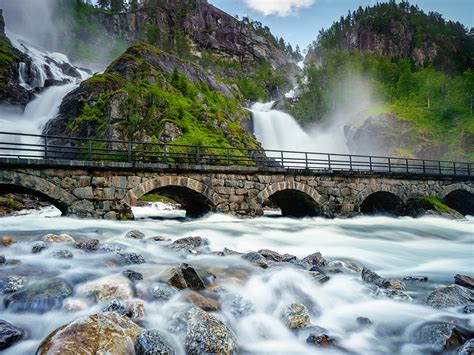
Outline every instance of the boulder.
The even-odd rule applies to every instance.
[[[175,288],[165,283],[159,283],[155,284],[151,287],[150,291],[151,297],[155,300],[167,301],[168,300],[175,294],[178,292]]]
[[[62,306],[62,310],[66,312],[70,312],[70,313],[82,311],[88,308],[88,307],[87,303],[80,299],[72,298],[68,298],[66,299],[65,299]]]
[[[75,239],[71,236],[67,234],[55,235],[57,234],[48,234],[42,237],[42,241],[50,243],[75,243]]]
[[[406,286],[401,282],[397,280],[391,279],[387,279],[383,278],[376,273],[366,268],[363,268],[361,276],[362,276],[362,280],[366,282],[377,286],[382,288],[389,289],[405,290]]]
[[[100,313],[78,319],[55,330],[43,340],[36,352],[37,355],[62,354],[133,354],[135,341],[140,332],[140,328],[129,319],[114,312]]]
[[[122,265],[145,264],[146,262],[142,255],[135,253],[131,252],[133,253],[117,253],[119,256],[119,263]]]
[[[3,246],[8,247],[12,245],[14,241],[13,237],[9,236],[3,236],[2,238],[2,242]]]
[[[313,267],[313,266],[324,267],[328,265],[328,262],[323,258],[321,253],[317,252],[309,255],[304,258],[300,261],[300,264],[309,269]]]
[[[13,276],[9,276],[5,285],[2,290],[5,294],[17,292],[18,291],[24,287],[26,283],[26,279],[24,277],[20,276],[16,276],[12,275]]]
[[[208,313],[197,308],[194,308],[190,311],[185,340],[185,349],[188,355],[198,355],[206,353],[225,354],[234,354],[238,353],[237,339],[234,333],[224,323]]]
[[[216,300],[212,298],[208,297],[206,297],[198,293],[193,291],[189,291],[184,294],[183,297],[198,307],[205,311],[218,311],[222,308],[221,307],[220,303]]]
[[[71,259],[73,258],[73,254],[71,251],[63,249],[57,249],[52,251],[51,256],[57,259]]]
[[[474,312],[474,304],[470,305],[467,305],[463,307],[462,312],[466,314],[473,314]]]
[[[143,280],[143,275],[140,273],[136,272],[132,270],[126,270],[122,272],[123,275],[133,282],[134,281],[138,281]]]
[[[204,249],[204,248],[209,246],[209,241],[205,238],[203,238],[198,236],[196,237],[188,237],[179,239],[173,242],[170,246],[172,248],[178,251],[182,251],[188,253],[197,249]]]
[[[4,299],[4,306],[19,311],[31,311],[43,313],[53,309],[61,308],[63,299],[72,295],[73,291],[70,285],[64,280],[60,278],[54,278],[27,285],[20,290],[12,294],[7,295]]]
[[[104,253],[117,253],[121,251],[122,251],[122,247],[120,245],[111,243],[103,243],[105,244],[100,244],[99,248],[99,252]]]
[[[266,249],[262,249],[257,252],[264,257],[269,261],[277,262],[281,262],[284,260],[284,256],[274,251]]]
[[[356,322],[357,320],[358,325],[365,327],[370,326],[372,325],[372,321],[368,318],[364,317],[357,317]]]
[[[468,305],[474,303],[474,291],[464,287],[457,285],[452,285],[441,287],[433,291],[428,297],[426,303],[431,306],[435,308],[442,308],[460,306]]]
[[[24,331],[22,329],[18,328],[11,324],[3,320],[0,320],[0,351],[6,349],[18,341],[22,339],[24,335]]]
[[[143,319],[145,315],[145,303],[141,300],[131,300],[123,302],[115,299],[111,301],[105,306],[100,310],[103,312],[115,312],[123,316],[133,319]]]
[[[77,294],[84,296],[97,302],[106,302],[114,299],[123,300],[129,299],[133,297],[133,292],[130,286],[129,280],[123,276],[108,276],[80,285],[77,290]]]
[[[436,324],[425,324],[416,331],[414,335],[413,341],[418,344],[427,344],[433,351],[438,352],[452,351],[461,346],[464,342],[463,337],[453,324],[446,323],[440,323]]]
[[[285,308],[281,314],[282,321],[286,324],[288,328],[293,329],[303,328],[310,324],[310,318],[308,310],[306,306],[302,304],[291,304]]]
[[[135,342],[135,355],[173,355],[177,353],[169,341],[168,336],[164,333],[158,330],[145,330],[140,333]]]
[[[128,238],[134,239],[138,239],[140,240],[145,238],[145,234],[139,231],[135,230],[134,230],[126,233],[125,237]]]
[[[35,254],[39,253],[44,250],[48,248],[50,246],[45,242],[42,241],[35,243],[32,248],[32,253]]]
[[[100,241],[97,239],[91,239],[89,240],[77,242],[74,245],[75,248],[83,250],[95,251],[99,249],[99,247]]]
[[[471,276],[457,274],[454,278],[455,280],[455,284],[474,290],[474,278],[470,277]]]
[[[254,305],[249,301],[238,295],[230,295],[225,298],[223,303],[225,308],[230,310],[231,313],[235,318],[240,319],[249,315],[255,312]]]
[[[268,268],[268,263],[266,258],[262,255],[258,253],[254,252],[250,252],[241,256],[242,259],[246,260],[259,267],[264,268]]]
[[[307,343],[310,344],[321,347],[327,347],[335,344],[336,342],[337,341],[326,334],[316,335],[318,334],[311,334],[306,340]]]
[[[189,288],[193,290],[201,290],[205,288],[205,284],[203,280],[199,276],[195,269],[187,264],[181,264],[171,269],[171,276],[168,281],[171,285],[179,289]]]
[[[0,255],[0,265],[4,265],[6,262],[6,257],[4,255]]]

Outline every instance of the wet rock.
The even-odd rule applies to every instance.
[[[282,256],[282,262],[284,262],[293,263],[298,261],[298,258],[296,256],[289,254],[285,254],[283,255]]]
[[[171,239],[164,236],[156,236],[152,237],[146,239],[148,242],[148,240],[156,242],[162,242],[171,241]]]
[[[73,258],[73,254],[71,251],[63,249],[55,249],[51,254],[51,256],[57,259],[69,259]]]
[[[125,237],[127,238],[136,239],[140,240],[145,238],[145,234],[139,231],[135,230],[134,230],[126,233]]]
[[[230,295],[224,302],[224,307],[229,309],[233,316],[239,319],[247,316],[255,312],[255,308],[251,302],[238,295]]]
[[[199,249],[201,250],[210,245],[208,239],[204,238],[197,236],[199,237],[192,237],[182,238],[175,241],[170,245],[171,247],[172,248],[178,251],[181,251],[189,253],[190,252]]]
[[[353,271],[357,273],[361,273],[363,269],[363,268],[354,261],[352,260],[344,260],[342,263],[345,268]]]
[[[168,339],[168,336],[164,333],[160,331],[156,330],[143,330],[139,335],[136,340],[135,345],[135,355],[172,355],[176,354],[176,352],[171,344]]]
[[[309,271],[308,273],[313,279],[322,284],[330,280],[330,277],[325,274],[321,272],[313,271]]]
[[[2,238],[2,242],[3,246],[7,247],[12,245],[14,240],[13,237],[9,236],[3,236]]]
[[[179,289],[189,288],[193,290],[201,290],[205,288],[205,284],[203,280],[199,276],[195,269],[190,266],[186,264],[182,264],[175,267],[171,269],[171,276],[168,281],[171,285]]]
[[[306,327],[310,322],[310,318],[308,310],[306,306],[302,304],[291,304],[282,311],[281,317],[282,321],[286,324],[288,328],[292,329],[296,329]]]
[[[82,311],[88,308],[88,306],[83,300],[72,298],[69,298],[65,299],[62,306],[62,310],[66,312],[70,312],[70,313]]]
[[[362,273],[362,280],[368,283],[373,284],[379,287],[388,289],[392,289],[405,290],[406,286],[401,282],[397,280],[391,279],[387,279],[383,278],[376,273],[366,268],[363,268]]]
[[[326,334],[316,335],[317,334],[312,334],[307,338],[306,342],[313,345],[321,347],[327,347],[335,344],[336,342],[337,341]]]
[[[207,353],[228,354],[233,354],[238,353],[237,339],[234,333],[222,322],[213,316],[197,308],[193,308],[190,312],[190,317],[188,322],[185,340],[185,349],[188,354],[195,355]]]
[[[143,300],[132,300],[124,302],[115,299],[111,301],[105,306],[100,310],[103,312],[115,312],[123,316],[133,319],[140,319],[144,318],[145,314],[145,306]]]
[[[441,287],[433,291],[428,297],[426,303],[431,306],[435,308],[440,308],[460,306],[468,305],[474,303],[474,291],[464,287],[457,285],[452,285],[448,286]]]
[[[143,275],[140,273],[136,272],[132,270],[126,270],[121,273],[130,280],[133,281],[138,281],[143,280]]]
[[[399,301],[404,301],[409,302],[413,301],[412,297],[409,296],[409,295],[402,291],[397,289],[389,289],[379,288],[378,286],[372,285],[369,288],[374,295],[377,296],[381,296],[390,298]]]
[[[85,250],[95,251],[99,249],[99,247],[100,241],[97,239],[91,239],[89,240],[77,242],[75,243],[74,247],[78,249]]]
[[[26,280],[24,277],[20,276],[9,276],[5,285],[2,291],[6,294],[16,292],[23,288],[26,284]]]
[[[50,243],[75,243],[75,239],[71,236],[67,234],[55,235],[57,234],[48,234],[42,237],[42,241]]]
[[[52,309],[60,308],[64,299],[72,295],[73,291],[70,285],[64,280],[60,278],[55,278],[44,281],[42,281],[28,285],[16,292],[5,297],[4,302],[5,307],[20,311],[33,311],[43,313]]]
[[[222,308],[221,307],[220,303],[216,300],[209,297],[206,297],[196,292],[191,291],[184,294],[183,297],[198,307],[205,311],[218,311]]]
[[[264,268],[268,268],[268,263],[266,258],[260,254],[255,252],[250,252],[241,256],[242,259],[246,260],[259,267]]]
[[[358,325],[366,327],[372,325],[372,321],[368,318],[364,317],[357,317],[356,322],[357,320]]]
[[[3,320],[0,320],[0,351],[6,349],[18,341],[22,339],[24,335],[24,331],[22,329],[18,328],[11,324]]]
[[[472,305],[467,305],[462,309],[463,313],[468,314],[473,314],[474,312],[474,304]]]
[[[122,247],[119,245],[111,243],[103,243],[105,244],[100,244],[99,248],[99,252],[106,253],[117,253],[121,251],[122,251]]]
[[[172,296],[178,292],[175,288],[165,283],[158,283],[154,285],[153,285],[151,289],[150,290],[151,297],[155,300],[165,301],[169,300]]]
[[[140,254],[134,253],[117,253],[119,256],[121,265],[125,265],[142,264],[146,263],[145,259]]]
[[[123,276],[107,276],[100,279],[89,282],[79,286],[77,291],[79,295],[82,295],[97,302],[106,302],[114,299],[123,300],[129,299],[133,297],[133,292],[130,286],[129,280]]]
[[[257,252],[264,257],[269,261],[278,262],[282,262],[284,258],[284,256],[274,251],[267,249],[262,249]]]
[[[0,255],[0,265],[2,265],[6,263],[6,257],[4,255]]]
[[[195,271],[198,275],[203,281],[206,287],[213,285],[215,280],[217,279],[217,276],[210,272],[206,270],[199,270],[199,269]]]
[[[309,269],[310,268],[314,266],[316,266],[323,267],[328,265],[328,262],[323,258],[321,253],[317,252],[309,255],[304,258],[300,261],[300,264]]]
[[[458,350],[457,354],[460,355],[473,355],[474,353],[474,339],[470,339]]]
[[[37,350],[36,355],[59,354],[134,354],[134,343],[140,332],[140,328],[129,319],[114,312],[107,313],[100,313],[78,319],[59,328],[46,337]]]
[[[244,254],[230,249],[228,248],[224,248],[223,251],[223,255],[225,256],[229,256],[242,255]]]
[[[452,351],[463,345],[464,341],[463,337],[453,324],[445,323],[440,323],[438,324],[427,324],[419,328],[414,335],[414,342],[418,344],[425,344],[432,348],[433,351]]]
[[[454,278],[455,280],[455,284],[474,290],[474,278],[470,277],[471,276],[457,274]]]
[[[403,281],[414,282],[426,282],[428,281],[428,277],[424,276],[408,276],[403,278]]]
[[[35,254],[39,253],[44,250],[48,248],[50,246],[45,242],[42,241],[35,243],[32,248],[32,253]]]

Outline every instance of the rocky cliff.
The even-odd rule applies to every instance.
[[[81,137],[94,137],[119,140],[137,140],[147,142],[180,143],[185,144],[236,147],[258,147],[257,143],[243,127],[248,126],[250,121],[250,113],[242,108],[234,96],[237,90],[224,84],[211,75],[205,73],[196,65],[166,53],[153,46],[146,44],[139,44],[131,47],[106,70],[104,74],[96,75],[82,83],[79,88],[66,96],[60,108],[59,116],[48,123],[44,133],[51,135],[63,135]]]

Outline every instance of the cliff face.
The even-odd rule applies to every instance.
[[[60,108],[59,116],[48,123],[44,133],[51,135],[63,135],[79,137],[93,137],[117,140],[134,140],[146,142],[174,143],[242,148],[247,147],[256,147],[257,143],[243,127],[248,126],[250,119],[249,112],[241,108],[234,96],[234,90],[203,71],[197,66],[166,53],[151,45],[143,44],[131,47],[106,70],[104,74],[96,75],[82,83],[79,88],[66,96]]]
[[[167,51],[166,47],[180,40],[183,35],[191,41],[192,53],[198,56],[204,51],[210,51],[215,54],[228,59],[246,63],[252,63],[260,60],[271,63],[273,70],[295,62],[267,38],[256,33],[254,29],[246,22],[238,20],[203,0],[166,0],[160,1],[146,0],[138,10],[117,14],[98,12],[90,14],[89,18],[91,22],[101,24],[110,36],[124,37],[130,44],[145,39]]]
[[[31,99],[31,94],[19,84],[19,63],[24,62],[29,60],[29,58],[14,48],[8,39],[5,34],[5,25],[3,16],[3,12],[0,8],[0,103],[3,103],[17,105],[24,105]]]

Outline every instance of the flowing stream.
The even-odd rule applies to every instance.
[[[260,354],[327,353],[305,342],[309,330],[289,331],[280,320],[281,309],[290,303],[303,303],[308,307],[312,324],[326,329],[326,333],[337,339],[338,348],[332,350],[336,353],[371,354],[427,354],[429,347],[413,343],[413,334],[417,327],[427,322],[449,319],[474,328],[474,317],[462,313],[459,308],[436,310],[423,304],[430,291],[441,285],[451,284],[456,273],[471,273],[474,268],[473,232],[474,220],[454,221],[438,218],[413,219],[409,218],[364,217],[344,220],[267,218],[244,220],[222,215],[211,215],[200,220],[188,221],[144,219],[130,222],[91,221],[60,217],[52,208],[26,215],[5,217],[0,220],[2,234],[11,235],[18,242],[0,251],[9,259],[20,260],[19,264],[2,267],[0,286],[9,275],[25,275],[29,283],[54,277],[62,277],[74,286],[74,298],[84,301],[89,308],[73,312],[58,309],[42,314],[35,313],[35,305],[30,305],[30,312],[15,312],[10,308],[1,310],[1,318],[27,330],[26,339],[6,350],[6,354],[32,354],[42,340],[54,329],[79,317],[99,311],[106,303],[97,303],[81,294],[81,284],[106,276],[119,276],[123,270],[132,269],[144,275],[144,280],[134,283],[135,294],[145,300],[145,319],[140,323],[149,329],[167,330],[174,315],[188,306],[179,292],[166,301],[149,299],[149,291],[167,268],[183,262],[216,275],[215,286],[202,293],[218,300],[222,309],[214,314],[236,332],[240,348],[244,353]],[[224,248],[245,252],[268,248],[283,254],[288,253],[301,258],[318,250],[334,266],[339,267],[344,273],[331,275],[328,282],[319,284],[305,272],[288,263],[276,264],[265,270],[254,266],[238,256],[196,255],[182,255],[169,249],[166,242],[132,240],[124,237],[126,232],[137,229],[151,237],[159,235],[174,239],[191,236],[208,237],[212,251],[220,251]],[[114,262],[114,254],[101,249],[91,252],[74,249],[71,245],[54,245],[39,254],[31,254],[32,245],[46,233],[68,233],[76,239],[98,238],[102,245],[140,254],[145,258],[146,264],[120,266]],[[349,260],[373,270],[385,277],[428,276],[428,282],[407,282],[407,293],[413,300],[394,300],[379,294],[362,281],[360,274],[347,266]],[[180,355],[184,351],[181,333],[168,333]],[[73,253],[73,259],[54,259],[54,249],[66,249]],[[368,317],[373,324],[367,326],[357,325],[357,317]]]

